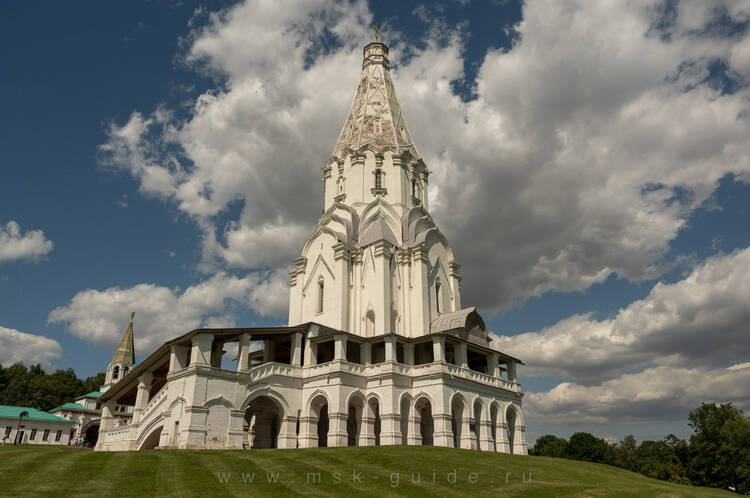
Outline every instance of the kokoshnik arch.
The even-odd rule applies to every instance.
[[[526,454],[521,388],[516,375],[517,359],[492,348],[484,323],[475,308],[461,308],[459,267],[448,242],[430,216],[427,184],[430,172],[418,152],[401,111],[390,75],[387,46],[377,41],[365,46],[361,76],[350,111],[330,159],[323,168],[324,212],[290,275],[289,326],[264,328],[196,329],[163,345],[99,398],[103,407],[97,450],[118,450],[161,448],[280,448],[357,445],[434,445]],[[237,370],[221,369],[224,347],[231,342],[238,342]],[[115,423],[113,410],[116,405],[133,405],[132,420]],[[263,350],[250,353],[250,341],[263,341]]]

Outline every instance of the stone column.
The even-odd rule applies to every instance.
[[[427,249],[422,246],[416,246],[412,251],[412,279],[411,283],[412,287],[411,292],[412,296],[410,312],[411,316],[411,336],[417,336],[429,333],[430,321],[430,308],[428,282],[428,264],[429,262]]]
[[[404,346],[404,363],[408,365],[414,365],[414,343],[404,343],[403,348]]]
[[[211,346],[213,338],[212,334],[198,334],[192,338],[191,364],[210,365],[211,353]]]
[[[385,346],[385,362],[393,361],[397,361],[397,354],[396,347],[397,349],[396,339],[396,335],[389,335],[384,338]]]
[[[479,427],[479,438],[478,445],[480,450],[485,451],[491,451],[493,442],[491,438],[491,421],[485,418],[482,418],[481,421],[478,421]]]
[[[438,414],[433,414],[434,428],[435,429],[433,437],[435,446],[449,447],[453,447],[452,417],[451,414],[440,413]]]
[[[511,360],[507,362],[508,374],[508,380],[512,382],[517,382],[517,373],[516,362]]]
[[[153,374],[150,372],[145,372],[137,378],[139,382],[137,388],[136,400],[133,411],[132,420],[131,424],[135,425],[140,422],[141,415],[149,400],[149,394],[153,378]]]
[[[371,446],[375,445],[374,423],[375,421],[373,416],[369,412],[370,408],[367,403],[366,403],[362,410],[360,432],[358,444],[360,446]]]
[[[301,416],[300,420],[299,447],[302,448],[312,448],[318,446],[317,428],[318,418],[313,416]]]
[[[460,446],[463,449],[471,449],[474,436],[470,428],[470,418],[468,413],[464,412],[462,415],[461,425]]]
[[[336,334],[334,340],[334,360],[346,361],[346,350],[347,344],[346,340],[347,336],[344,334]]]
[[[456,311],[461,309],[460,288],[460,282],[462,278],[460,277],[459,272],[460,265],[453,261],[448,262],[448,276],[450,280],[450,285],[453,295],[452,304],[451,302],[452,311]]]
[[[489,375],[497,378],[501,378],[501,373],[499,365],[499,355],[496,353],[492,353],[487,357],[488,367],[488,371]]]
[[[400,303],[401,307],[401,329],[400,333],[407,337],[414,337],[416,334],[412,330],[411,326],[412,322],[411,313],[411,285],[409,281],[409,274],[410,252],[406,250],[397,250],[396,255],[397,266],[401,281]],[[424,331],[419,331],[420,334]]]
[[[381,433],[380,437],[381,445],[401,445],[400,415],[397,413],[386,413],[388,414],[381,413]]]
[[[302,364],[302,345],[303,333],[294,333],[291,337],[291,365],[293,366],[300,367]]]
[[[290,416],[284,416],[281,422],[281,426],[277,440],[277,448],[297,448],[297,443],[296,426],[297,418]]]
[[[348,330],[349,318],[349,298],[350,294],[349,275],[349,247],[343,243],[338,243],[333,247],[334,253],[334,264],[336,277],[336,293],[334,302],[336,303],[336,328],[343,330]]]
[[[353,302],[350,303],[352,311],[350,319],[351,323],[351,332],[360,335],[364,335],[362,331],[362,325],[364,316],[361,307],[361,280],[363,257],[363,251],[360,249],[353,249],[351,253],[353,270],[353,282],[351,282],[352,296]]]
[[[376,291],[374,297],[375,326],[374,331],[375,335],[391,332],[390,327],[391,304],[390,300],[391,288],[390,265],[390,258],[392,249],[390,243],[383,241],[373,243],[376,279]]]
[[[409,426],[407,440],[408,445],[421,445],[422,443],[420,421],[420,416],[416,414],[416,407],[412,407],[410,411],[409,422],[408,421]]]
[[[298,325],[301,321],[302,307],[302,291],[304,283],[304,278],[307,262],[307,258],[301,257],[294,261],[295,265],[295,270],[289,274],[290,280],[289,322],[290,326]]]
[[[251,336],[249,333],[244,333],[239,335],[239,339],[237,368],[237,372],[244,372],[249,370],[249,351],[250,349],[249,344]]]
[[[445,336],[433,336],[433,350],[434,362],[446,362],[445,353]]]
[[[467,355],[467,348],[466,343],[460,342],[456,344],[454,351],[455,351],[455,360],[457,365],[464,368],[468,368]]]
[[[169,372],[173,372],[185,368],[187,365],[187,361],[189,352],[189,348],[188,346],[173,344],[170,349],[170,359]]]
[[[317,363],[317,344],[312,342],[308,336],[304,353],[304,363],[305,367],[315,366]]]
[[[344,447],[348,445],[347,421],[348,415],[346,412],[329,412],[329,420],[328,443],[328,447]]]
[[[372,364],[372,345],[368,342],[366,342],[361,344],[361,360],[363,365],[368,365]]]
[[[508,436],[508,428],[507,423],[501,421],[500,414],[498,418],[496,433],[496,451],[504,453],[511,453],[509,441]]]
[[[104,431],[112,428],[114,423],[114,416],[116,404],[116,400],[110,400],[103,403],[102,406],[102,413],[100,425],[100,430]]]

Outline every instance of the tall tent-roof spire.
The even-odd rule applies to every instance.
[[[133,321],[135,313],[131,311],[130,316],[130,321],[114,354],[110,363],[111,364],[118,364],[127,366],[131,366],[135,364],[134,347],[134,342]]]
[[[389,50],[385,44],[379,41],[381,35],[376,26],[375,33],[376,41],[367,44],[363,50],[362,74],[348,115],[333,152],[334,156],[342,159],[349,152],[357,152],[368,147],[379,153],[390,150],[398,155],[408,150],[414,159],[419,158],[415,144],[406,124],[391,78],[388,56]]]

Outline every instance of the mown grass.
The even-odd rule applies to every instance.
[[[689,496],[704,497],[733,495],[720,490],[671,484],[605,465],[544,457],[529,457],[436,447],[364,447],[286,450],[205,451],[155,450],[150,451],[110,453],[62,447],[8,446],[0,448],[0,496],[203,496],[207,495],[334,496],[346,495],[373,496],[467,496],[490,495],[517,496],[633,496],[646,497]]]

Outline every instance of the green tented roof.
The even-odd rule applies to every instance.
[[[77,397],[76,400],[86,398],[99,398],[103,393],[101,392],[95,391]]]
[[[0,418],[11,419],[18,420],[20,412],[27,411],[29,416],[23,417],[23,420],[32,420],[54,422],[59,422],[72,423],[72,422],[64,418],[53,415],[43,411],[28,407],[0,405]]]
[[[49,411],[52,413],[63,410],[78,411],[93,413],[99,413],[99,410],[95,410],[87,409],[83,408],[83,406],[77,403],[66,403],[53,409]]]

